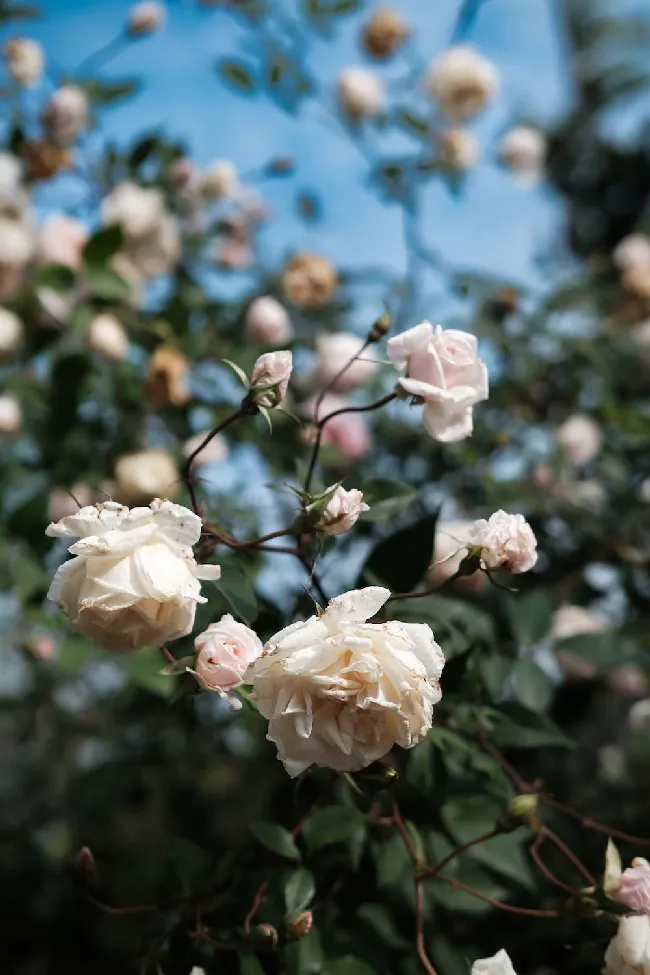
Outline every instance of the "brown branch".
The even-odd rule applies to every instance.
[[[270,881],[268,876],[259,886],[256,892],[251,906],[244,921],[244,929],[247,935],[249,934],[252,921],[260,907],[267,889]]]
[[[543,832],[539,832],[529,850],[531,857],[541,872],[551,883],[573,896],[580,895],[580,890],[567,885],[553,874],[543,861],[539,852],[539,849],[546,838]]]
[[[414,846],[407,828],[402,818],[396,798],[392,800],[392,810],[393,820],[403,840],[413,864],[419,867],[421,866],[419,855]]]
[[[448,863],[467,850],[481,843],[489,840],[503,833],[503,830],[497,826],[491,830],[485,833],[473,838],[458,846],[445,857],[434,867],[428,867],[421,873],[428,879],[435,877]]]
[[[89,903],[104,913],[114,916],[134,916],[142,914],[157,913],[160,909],[160,905],[154,903],[120,907],[114,907],[103,902],[94,897],[89,891],[85,890],[84,894]]]
[[[427,975],[438,975],[427,954],[424,936],[424,890],[422,878],[416,878],[415,882],[416,886],[416,945],[417,953],[423,968],[427,973]]]
[[[584,815],[570,806],[559,801],[552,796],[548,795],[543,795],[541,800],[545,803],[555,808],[580,821],[581,825],[584,827],[624,841],[639,845],[650,846],[650,839],[636,836],[605,825],[589,817]]]
[[[245,398],[236,412],[229,415],[208,434],[194,451],[188,456],[181,473],[181,479],[186,486],[191,499],[192,509],[199,515],[198,501],[191,475],[192,465],[196,458],[211,441],[220,433],[235,422],[244,416],[251,415],[258,410]]]
[[[414,591],[402,593],[392,593],[388,598],[386,602],[402,599],[415,599],[424,598],[434,594],[451,585],[460,578],[468,574],[459,570],[445,580],[438,587],[431,587],[425,590],[419,591]]]
[[[573,865],[576,869],[591,886],[596,886],[597,880],[586,867],[580,859],[556,833],[545,825],[542,828],[543,834],[556,846]]]
[[[560,916],[558,912],[553,910],[546,910],[519,908],[494,899],[471,887],[453,878],[440,874],[435,878],[441,881],[476,898],[485,902],[498,909],[518,915],[545,918],[556,918]]]

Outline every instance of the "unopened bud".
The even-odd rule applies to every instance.
[[[399,776],[396,769],[381,762],[376,762],[357,773],[353,776],[355,782],[365,794],[371,794],[382,791],[392,786]]]
[[[387,309],[376,321],[373,325],[368,334],[368,342],[374,343],[378,342],[390,331],[391,325],[391,317],[390,313]]]
[[[286,933],[287,940],[299,940],[307,936],[311,930],[313,925],[313,916],[311,911],[307,910],[298,914],[294,920],[287,924]]]
[[[254,929],[253,934],[255,939],[258,943],[274,947],[278,944],[279,938],[277,930],[271,925],[267,923],[257,925]]]
[[[89,847],[83,846],[79,851],[75,859],[75,870],[80,877],[85,880],[90,878],[94,873],[96,868],[95,859],[93,854]]]
[[[295,161],[290,157],[279,157],[270,161],[267,166],[267,172],[271,175],[287,175],[292,173],[295,168]]]
[[[470,548],[469,554],[462,559],[458,568],[457,573],[459,575],[471,575],[480,569],[481,563],[480,550],[474,550]]]
[[[504,831],[512,831],[523,825],[534,826],[538,823],[536,816],[539,807],[540,797],[536,794],[522,794],[515,797],[509,802],[505,813],[500,820],[500,825]]]

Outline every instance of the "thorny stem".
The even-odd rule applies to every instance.
[[[217,435],[242,417],[248,415],[252,415],[252,407],[245,398],[238,410],[227,417],[210,432],[193,452],[188,457],[182,470],[181,477],[187,488],[190,496],[192,507],[195,513],[199,515],[199,508],[198,501],[191,476],[191,470],[193,462],[196,458],[203,450]]]
[[[494,899],[471,887],[453,878],[440,874],[435,878],[459,890],[461,890],[494,907],[509,913],[526,916],[545,918],[556,918],[560,916],[558,911],[553,910],[533,909],[516,907]]]
[[[84,893],[88,902],[103,912],[112,916],[132,916],[151,913],[157,913],[160,909],[160,905],[154,903],[120,907],[116,907],[106,904],[93,896],[89,891],[85,890]]]
[[[575,819],[579,820],[583,827],[594,830],[624,841],[640,845],[650,846],[650,839],[636,836],[605,825],[596,821],[590,817],[583,814],[569,806],[548,795],[544,795],[542,800],[547,804],[565,813]]]
[[[416,945],[417,953],[423,968],[430,975],[438,975],[427,954],[424,936],[424,890],[422,878],[416,878]]]
[[[497,826],[491,830],[469,840],[455,848],[434,867],[428,867],[422,871],[423,875],[428,879],[435,877],[448,863],[467,850],[483,842],[485,842],[503,833],[503,830]]]
[[[316,436],[308,469],[304,484],[304,491],[308,492],[310,487],[320,450],[324,428],[328,421],[337,416],[349,413],[355,413],[368,412],[379,409],[386,405],[398,397],[394,392],[373,403],[363,406],[347,406],[334,411],[328,414],[320,420],[316,422]]]
[[[445,588],[452,585],[460,578],[467,574],[459,570],[449,577],[436,587],[430,587],[422,591],[414,591],[402,593],[392,593],[385,602],[401,599],[415,599],[424,598],[436,593]]]
[[[596,886],[596,879],[584,865],[577,855],[573,852],[555,832],[548,827],[544,825],[543,830],[544,835],[555,845],[574,866],[587,882],[592,886]]]
[[[544,876],[553,884],[572,896],[576,896],[580,894],[580,890],[567,885],[553,874],[543,861],[540,854],[539,849],[547,837],[542,830],[536,837],[529,850],[531,857]]]
[[[318,413],[323,400],[326,394],[336,385],[339,380],[367,349],[372,343],[371,339],[366,338],[362,348],[350,358],[321,391],[316,400],[314,408],[314,416],[318,418]]]

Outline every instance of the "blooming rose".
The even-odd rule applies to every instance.
[[[286,395],[292,370],[292,354],[289,350],[265,353],[258,358],[254,366],[251,378],[251,386],[257,405],[264,408],[271,408],[280,406]]]
[[[190,363],[180,350],[171,345],[161,345],[154,352],[147,365],[146,392],[149,399],[154,406],[161,408],[171,405],[182,405],[190,399],[190,392],[187,382],[187,376]]]
[[[220,434],[216,434],[194,459],[193,465],[206,465],[219,463],[223,461],[228,457],[229,451],[228,443],[225,437]],[[210,434],[210,430],[205,430],[194,435],[186,441],[183,447],[183,452],[186,457],[190,456],[194,453]]]
[[[529,179],[536,179],[543,173],[546,153],[546,141],[544,136],[539,130],[525,126],[518,126],[509,131],[500,142],[499,149],[499,156],[504,165],[520,176]]]
[[[14,81],[26,86],[33,86],[40,78],[44,69],[44,53],[40,44],[32,39],[24,38],[15,38],[6,42],[3,48],[3,53],[9,75]]]
[[[21,428],[22,422],[22,410],[19,402],[15,396],[9,393],[4,394],[0,394],[0,435],[10,435],[16,433]]]
[[[0,216],[0,266],[22,270],[33,256],[35,240],[32,226],[24,219],[16,219]]]
[[[220,566],[196,564],[191,547],[200,539],[201,519],[188,509],[166,500],[155,499],[146,507],[132,509],[112,501],[80,509],[76,514],[49,525],[45,533],[51,537],[80,538],[68,548],[75,558],[59,567],[47,594],[68,617],[73,631],[83,633],[104,649],[119,651],[136,650],[149,645],[159,646],[189,633],[192,629],[197,604],[208,601],[201,594],[200,580],[217,580],[221,574]]]
[[[613,250],[612,257],[614,264],[623,271],[633,268],[650,268],[650,239],[644,234],[635,233],[624,237]]]
[[[628,726],[632,732],[638,733],[647,732],[650,728],[650,697],[642,700],[635,702],[630,709],[628,715]]]
[[[88,231],[85,225],[79,221],[62,214],[58,214],[49,218],[39,229],[37,248],[37,258],[40,264],[61,264],[76,270],[80,266],[82,250],[88,238]]]
[[[510,958],[505,949],[502,949],[493,956],[475,961],[472,966],[470,975],[516,975],[515,971]]]
[[[468,521],[451,521],[439,523],[436,529],[433,557],[428,572],[428,580],[433,588],[438,588],[458,572],[462,559],[469,555],[468,548],[471,532],[475,523]],[[484,573],[476,571],[472,574],[459,577],[454,583],[455,588],[477,593],[489,583]]]
[[[650,975],[650,918],[644,914],[640,915],[620,918],[617,933],[607,947],[604,958],[605,964],[602,975]]]
[[[316,381],[322,386],[339,392],[351,391],[369,380],[376,370],[376,363],[370,359],[361,357],[351,362],[354,356],[360,353],[364,346],[364,340],[358,336],[351,333],[344,332],[319,335],[316,340],[317,356],[315,366]],[[343,374],[339,375],[345,367]]]
[[[0,307],[0,362],[10,361],[16,354],[19,348],[21,342],[23,331],[23,327],[21,319],[12,311],[8,309]]]
[[[456,46],[442,53],[430,66],[424,80],[425,86],[431,96],[438,102],[440,110],[445,117],[455,121],[464,121],[473,117],[480,111],[494,94],[497,84],[497,71],[493,64],[469,46]]]
[[[105,225],[117,224],[121,226],[125,238],[129,241],[136,241],[154,233],[164,213],[164,202],[161,192],[155,188],[144,188],[133,182],[126,181],[117,185],[104,199],[102,205],[102,217]]]
[[[347,490],[340,485],[335,488],[322,514],[321,519],[316,528],[328,535],[338,535],[349,531],[357,521],[363,512],[369,510],[369,506],[363,502],[363,492],[357,489]],[[325,494],[333,490],[334,485],[326,489]]]
[[[349,461],[358,460],[367,454],[371,447],[371,439],[368,427],[362,416],[357,413],[343,413],[332,417],[322,428],[321,446],[333,445]],[[328,393],[321,397],[316,395],[300,406],[305,414],[318,420],[349,406],[349,402],[344,397],[334,394]],[[313,444],[316,433],[316,426],[304,427],[301,435],[304,442]]]
[[[569,462],[577,466],[585,465],[596,456],[600,449],[601,443],[601,431],[599,426],[588,414],[576,413],[569,417],[556,431],[556,438]]]
[[[288,261],[281,273],[281,284],[288,299],[299,308],[308,309],[317,309],[325,305],[336,289],[338,282],[337,273],[328,259],[318,254],[307,252],[300,252]]]
[[[323,614],[292,624],[278,633],[266,644],[262,656],[250,667],[245,679],[253,684],[253,696],[260,712],[269,719],[267,738],[277,744],[278,756],[292,778],[313,764],[344,771],[356,771],[383,757],[396,744],[408,749],[423,739],[432,725],[433,705],[441,699],[439,680],[445,659],[428,625],[391,621],[379,624],[365,622],[379,611],[390,595],[389,590],[377,586],[345,593],[331,601]]]
[[[234,163],[227,159],[219,159],[212,162],[205,171],[202,182],[202,193],[209,200],[217,199],[232,195],[237,185],[238,173]]]
[[[463,172],[473,167],[478,160],[480,152],[478,140],[471,132],[460,128],[454,128],[442,132],[437,142],[438,157],[442,165],[447,169],[453,172]]]
[[[160,275],[170,272],[180,258],[181,244],[177,221],[169,212],[163,211],[151,232],[133,240],[127,245],[127,257],[140,276],[147,279],[152,279]]]
[[[365,117],[377,116],[384,105],[385,95],[383,85],[380,79],[373,71],[363,68],[350,67],[343,70],[339,76],[337,84],[337,99],[341,111],[351,119],[357,121]]]
[[[175,461],[167,451],[159,449],[152,449],[121,455],[115,463],[115,476],[118,496],[127,503],[149,502],[151,498],[163,494],[169,497],[176,495],[179,488],[179,472]]]
[[[206,630],[195,638],[196,655],[194,670],[200,684],[207,690],[218,691],[234,687],[242,683],[247,669],[262,653],[263,646],[258,636],[253,630],[226,614],[217,622],[211,623]]]
[[[72,144],[82,130],[87,127],[89,111],[88,98],[83,89],[76,85],[64,85],[53,92],[46,103],[41,116],[44,127],[50,138],[59,145],[67,145]]]
[[[92,319],[89,326],[87,337],[89,347],[109,360],[120,361],[126,357],[129,345],[127,336],[123,326],[116,316],[109,312],[101,312]]]
[[[474,336],[459,330],[443,330],[439,325],[435,328],[428,322],[424,322],[387,341],[388,356],[398,369],[406,369],[406,377],[399,380],[399,386],[408,393],[424,400],[423,422],[430,435],[441,442],[454,442],[470,436],[473,428],[472,409],[476,403],[488,397],[488,375],[486,365],[477,357],[477,341]]]
[[[128,19],[127,30],[130,35],[136,36],[151,32],[161,27],[164,23],[166,13],[164,5],[154,0],[143,0],[132,5],[128,12]]]
[[[261,345],[282,345],[288,342],[292,336],[292,329],[290,317],[283,305],[272,296],[267,295],[255,298],[250,304],[246,312],[244,327],[246,335],[251,341]]]
[[[646,859],[638,857],[632,860],[632,866],[621,873],[615,888],[611,893],[611,897],[636,912],[650,915],[650,864]]]
[[[470,542],[481,549],[481,560],[487,569],[503,568],[513,573],[520,573],[528,571],[535,565],[537,558],[536,548],[537,541],[527,521],[521,514],[511,515],[502,510],[492,513],[488,520],[480,519],[475,522],[470,531]]]
[[[366,54],[378,60],[384,60],[390,57],[403,45],[409,34],[409,29],[398,14],[389,7],[382,7],[377,9],[370,19],[362,29],[361,38],[361,44]]]
[[[0,152],[0,202],[3,208],[7,205],[11,205],[14,199],[20,192],[20,187],[22,175],[22,166],[20,160],[16,157],[7,152]]]

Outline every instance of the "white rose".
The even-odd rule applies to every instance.
[[[88,238],[88,231],[85,225],[79,221],[62,214],[57,214],[47,219],[38,231],[37,258],[40,264],[60,264],[65,265],[76,270],[81,265],[82,250]]]
[[[335,490],[325,508],[317,528],[325,534],[334,536],[347,532],[354,526],[363,512],[369,510],[369,506],[363,501],[363,492],[357,489],[347,490],[340,485]],[[334,485],[326,489],[326,493],[332,490]]]
[[[44,68],[44,53],[40,44],[32,39],[22,38],[15,38],[6,42],[3,48],[3,53],[9,75],[14,81],[26,86],[32,86],[40,79]]]
[[[93,318],[88,329],[87,338],[89,347],[109,360],[120,361],[127,356],[129,342],[125,331],[120,321],[112,314],[108,312],[102,312]]]
[[[0,362],[11,360],[16,354],[20,345],[23,333],[23,327],[21,319],[12,311],[8,309],[0,307]]]
[[[193,461],[193,466],[208,465],[220,463],[227,459],[229,452],[228,442],[224,436],[220,434],[216,434],[200,452]],[[183,445],[183,452],[185,457],[189,457],[197,450],[210,434],[210,430],[204,430],[190,437]]]
[[[115,187],[105,198],[102,203],[102,217],[105,225],[119,224],[127,241],[136,241],[153,233],[165,211],[163,196],[157,188],[145,188],[127,180]]]
[[[518,175],[528,179],[538,179],[543,172],[546,154],[546,141],[544,136],[539,130],[526,126],[518,126],[509,131],[500,142],[499,149],[499,156],[503,164]]]
[[[0,217],[0,265],[18,269],[22,269],[31,259],[33,255],[35,242],[33,230],[30,224],[23,220],[19,220],[6,217]]]
[[[225,159],[220,159],[212,162],[205,171],[202,182],[202,191],[204,196],[210,200],[232,195],[237,185],[238,175],[237,169],[232,161]]]
[[[73,631],[83,633],[104,649],[119,651],[136,650],[146,646],[159,646],[189,633],[192,629],[197,604],[208,601],[201,594],[200,580],[217,580],[221,569],[215,565],[198,566],[190,548],[200,539],[201,519],[188,509],[165,500],[156,499],[147,507],[130,509],[113,501],[80,509],[76,514],[49,525],[45,533],[52,537],[80,538],[68,551],[76,557],[60,566],[47,594],[68,617]]]
[[[194,670],[199,683],[207,690],[220,691],[237,686],[242,683],[248,666],[258,659],[263,649],[260,639],[253,630],[226,614],[217,622],[211,623],[206,630],[195,638],[196,655]]]
[[[494,956],[476,960],[472,966],[470,975],[516,975],[515,971],[510,958],[505,949],[501,949]]]
[[[363,68],[350,67],[343,70],[339,76],[337,84],[337,99],[341,111],[351,119],[357,120],[378,115],[382,109],[385,99],[384,88],[380,78],[373,71]]]
[[[636,733],[647,733],[650,729],[650,697],[636,702],[631,706],[628,715],[628,726],[630,730]]]
[[[494,95],[498,78],[495,66],[472,48],[465,46],[456,46],[444,52],[431,65],[424,79],[425,88],[438,103],[443,116],[455,121],[464,121],[476,115]]]
[[[406,369],[406,377],[399,380],[399,386],[408,393],[424,400],[423,422],[426,428],[433,438],[442,442],[454,442],[470,436],[473,428],[472,409],[476,403],[488,398],[488,375],[486,365],[477,357],[477,341],[474,336],[459,330],[443,330],[439,325],[434,329],[429,322],[424,322],[387,341],[388,356],[398,369]]]
[[[267,737],[277,745],[279,757],[292,778],[313,764],[344,771],[356,771],[383,757],[396,744],[408,749],[423,739],[432,725],[433,705],[441,699],[439,680],[445,661],[428,625],[391,621],[379,624],[365,622],[379,611],[390,595],[388,589],[371,587],[346,593],[330,601],[325,612],[279,631],[265,646],[262,656],[250,667],[245,679],[253,685],[253,697],[261,713],[270,720]]]
[[[600,427],[588,414],[576,413],[569,417],[556,431],[556,437],[568,461],[572,464],[578,466],[585,465],[598,454],[601,444],[601,432]]]
[[[19,159],[7,152],[0,152],[0,199],[4,200],[19,194],[22,176],[22,165]]]
[[[165,19],[166,13],[164,5],[154,0],[142,0],[142,2],[135,3],[130,8],[128,12],[128,20],[127,29],[128,33],[134,36],[152,32],[163,26]]]
[[[352,362],[342,375],[338,375],[355,355],[359,354],[364,345],[364,340],[358,336],[351,333],[343,332],[319,335],[316,340],[317,355],[315,365],[316,380],[322,387],[339,392],[350,391],[362,385],[370,379],[376,370],[376,363],[369,358],[361,357]]]
[[[475,522],[470,531],[470,542],[481,549],[481,562],[489,569],[502,568],[513,573],[521,573],[531,570],[537,561],[537,541],[526,519],[520,514],[511,515],[502,510],[492,513],[488,520],[480,519]]]
[[[620,918],[617,933],[607,947],[604,958],[605,964],[602,975],[650,975],[650,918],[645,915],[640,915]]]
[[[244,327],[246,336],[253,342],[262,345],[282,345],[290,341],[293,332],[289,314],[282,304],[273,297],[267,295],[255,298],[250,304],[246,312]]]
[[[472,133],[464,129],[456,128],[442,132],[437,142],[438,158],[444,167],[453,172],[463,172],[473,167],[478,161],[480,150],[478,141]]]
[[[166,450],[152,449],[122,455],[117,460],[115,466],[115,477],[117,485],[118,496],[127,503],[148,501],[153,497],[163,495],[172,498],[179,490],[179,471],[173,458]]]
[[[151,279],[171,271],[179,259],[181,250],[181,241],[176,219],[169,213],[165,211],[161,215],[152,232],[142,237],[132,240],[127,247],[128,259],[141,277]]]
[[[0,394],[0,434],[9,435],[18,432],[22,424],[22,410],[19,402],[16,397],[9,393],[5,394]]]
[[[46,103],[41,116],[43,124],[48,134],[53,141],[59,144],[68,145],[74,141],[80,133],[88,126],[89,107],[87,94],[79,86],[70,84],[62,86],[54,91]]]
[[[468,555],[468,546],[474,522],[466,521],[441,522],[437,525],[434,546],[433,558],[428,573],[428,580],[433,588],[438,588],[444,584],[457,573],[463,558]],[[461,576],[453,583],[457,589],[468,591],[479,591],[489,584],[484,573],[477,571],[470,575]]]
[[[650,267],[650,239],[644,234],[635,233],[624,237],[614,249],[612,256],[613,262],[620,270],[643,269]]]
[[[255,401],[261,408],[271,408],[280,406],[286,395],[292,370],[292,352],[283,350],[264,354],[258,358],[254,366],[251,378],[251,389],[255,394]]]

